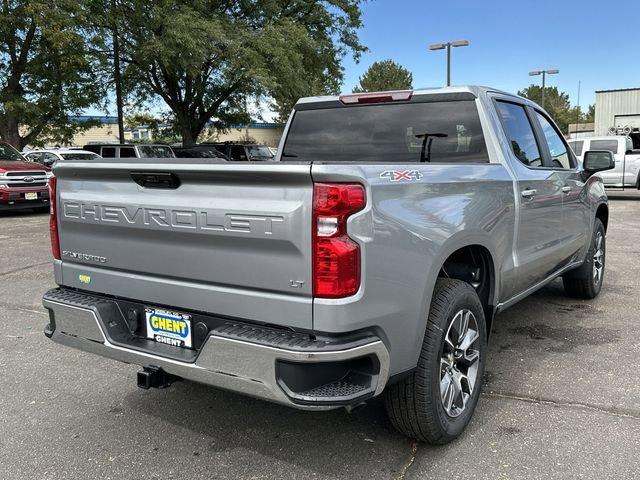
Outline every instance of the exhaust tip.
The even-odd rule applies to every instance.
[[[350,414],[354,413],[360,410],[361,410],[367,406],[367,402],[362,402],[355,404],[351,405],[347,405],[344,407],[346,411]]]

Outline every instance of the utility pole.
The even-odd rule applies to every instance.
[[[535,70],[529,72],[529,76],[537,76],[542,75],[542,87],[541,106],[544,110],[545,104],[546,77],[547,74],[551,75],[560,73],[558,69],[551,69],[547,70]]]
[[[112,41],[114,61],[113,65],[114,69],[113,75],[115,87],[118,125],[118,136],[120,144],[124,143],[124,129],[123,106],[122,81],[121,75],[120,54],[119,35],[116,23],[113,19],[112,22]],[[116,0],[111,0],[111,14],[113,15],[117,7]]]
[[[576,139],[578,137],[578,133],[580,121],[581,112],[580,101],[581,85],[581,81],[579,81],[578,84],[577,104],[576,115],[576,120],[575,135]]]
[[[451,50],[453,46],[453,48],[460,47],[469,46],[469,40],[458,40],[444,43],[433,44],[429,46],[429,49],[433,51],[437,50],[441,50],[445,49],[447,58],[446,60],[447,64],[446,70],[447,86],[451,86]]]

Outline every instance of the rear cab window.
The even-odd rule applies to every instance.
[[[582,154],[584,142],[583,140],[578,140],[580,141],[570,141],[569,144],[572,149],[577,156],[581,156]]]
[[[489,159],[475,100],[457,100],[453,101],[435,101],[349,105],[296,111],[290,126],[281,157],[282,161],[408,163],[414,162],[449,163],[488,163]]]
[[[614,154],[618,154],[618,141],[614,139],[610,140],[591,140],[590,146],[589,150],[604,151],[609,151]]]

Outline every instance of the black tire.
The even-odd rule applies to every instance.
[[[474,288],[466,282],[452,279],[438,279],[435,287],[428,316],[426,331],[417,367],[411,375],[388,387],[385,393],[385,404],[388,415],[394,427],[404,435],[431,444],[444,444],[453,440],[461,434],[469,422],[479,398],[484,368],[486,348],[486,323],[482,305]],[[473,389],[460,413],[454,417],[447,414],[441,392],[441,377],[446,374],[447,367],[442,368],[441,359],[445,350],[445,339],[453,320],[459,311],[469,310],[475,316],[478,338],[473,344],[478,355],[478,366]]]
[[[589,249],[585,260],[582,266],[569,272],[563,276],[563,283],[566,294],[570,297],[584,299],[593,299],[600,293],[602,286],[605,271],[606,249],[606,233],[600,218],[595,218],[594,227]],[[594,265],[597,261],[596,257],[598,238],[601,238],[601,254],[599,263],[601,266],[601,274],[596,278]]]

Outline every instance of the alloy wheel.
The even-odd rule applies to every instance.
[[[604,260],[603,237],[602,232],[598,231],[596,235],[595,242],[595,251],[593,257],[593,273],[594,285],[597,286],[601,283],[604,266]]]
[[[468,401],[472,395],[476,386],[480,357],[480,350],[478,344],[480,339],[476,316],[468,309],[462,309],[453,316],[446,333],[440,364],[440,395],[443,407],[448,416],[455,418],[464,412]]]

